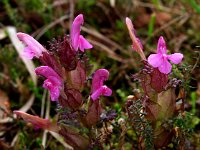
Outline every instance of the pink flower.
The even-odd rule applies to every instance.
[[[159,67],[158,68],[161,73],[167,74],[171,72],[172,67],[170,63],[168,61],[169,59],[172,63],[177,64],[181,62],[183,58],[183,54],[180,53],[176,53],[169,55],[167,53],[166,45],[163,37],[161,36],[158,41],[157,50],[157,54],[151,54],[148,58],[148,63],[152,65],[155,68]]]
[[[83,52],[84,52],[84,49],[91,49],[93,47],[81,34],[80,36],[81,26],[82,25],[84,21],[83,16],[82,14],[79,14],[74,20],[72,24],[71,30],[70,33],[70,37],[72,44],[72,46],[77,52],[78,48]]]
[[[46,78],[48,78],[44,81],[43,86],[44,88],[49,90],[50,92],[50,96],[52,101],[56,101],[58,98],[60,94],[60,90],[62,86],[62,80],[60,76],[50,67],[46,66],[40,66],[35,69],[35,73],[38,75],[40,75]]]
[[[93,101],[97,100],[101,95],[106,96],[110,96],[112,94],[112,90],[105,85],[102,84],[104,84],[103,82],[108,79],[109,76],[109,72],[105,69],[100,69],[96,71],[93,77],[92,84],[92,92],[91,97]]]
[[[32,37],[30,35],[23,33],[19,32],[18,34],[17,32],[17,37],[27,46],[24,49],[24,53],[23,51],[22,56],[27,57],[25,58],[32,59],[34,57],[40,58],[38,57],[42,56],[42,52],[46,51],[46,49],[37,41]]]

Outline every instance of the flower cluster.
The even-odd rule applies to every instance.
[[[29,59],[38,58],[43,65],[36,68],[35,71],[36,75],[41,76],[45,79],[43,83],[43,88],[49,90],[50,94],[51,100],[57,102],[57,106],[58,118],[56,124],[47,119],[43,119],[20,111],[14,111],[14,113],[23,118],[25,121],[33,124],[35,128],[41,128],[53,131],[62,135],[67,143],[71,145],[75,149],[92,149],[107,138],[112,132],[112,127],[105,133],[98,129],[98,125],[107,127],[108,122],[113,120],[118,115],[112,110],[103,110],[100,100],[101,96],[112,96],[112,91],[109,87],[105,85],[105,81],[109,79],[109,71],[105,69],[98,69],[92,74],[91,89],[87,89],[89,78],[87,78],[89,65],[87,56],[84,54],[85,50],[93,47],[81,34],[81,26],[84,22],[83,15],[79,14],[73,21],[69,36],[66,36],[62,39],[54,40],[50,44],[50,49],[48,50],[45,48],[31,36],[24,33],[17,33],[18,38],[24,43],[25,47],[24,51],[21,56]],[[140,55],[144,67],[136,74],[132,75],[133,78],[138,80],[141,86],[142,92],[129,96],[126,105],[127,113],[124,113],[130,121],[130,126],[137,130],[139,137],[138,139],[141,150],[145,144],[147,149],[149,149],[165,147],[169,142],[166,140],[172,139],[173,131],[166,128],[166,120],[178,114],[183,107],[177,107],[176,99],[175,88],[181,84],[181,80],[174,78],[169,78],[172,68],[171,63],[178,64],[182,61],[183,57],[182,53],[167,54],[166,44],[162,36],[159,38],[157,46],[157,54],[151,54],[147,59],[144,53],[142,43],[136,35],[136,32],[130,19],[126,17],[126,23],[132,42],[132,48]],[[125,120],[121,118],[124,123],[118,123],[123,129],[120,139],[123,140],[129,124],[125,123]],[[86,131],[84,134],[82,131]],[[162,126],[157,125],[162,124]]]
[[[51,100],[54,101],[58,100],[61,91],[64,83],[63,77],[58,74],[52,67],[51,69],[51,65],[47,66],[41,66],[35,69],[35,73],[46,78],[44,82],[43,87],[49,90],[50,92]],[[17,36],[26,46],[23,53],[22,52],[22,57],[27,57],[25,58],[31,59],[34,57],[38,58],[44,62],[44,63],[48,64],[44,57],[50,57],[45,55],[50,55],[46,49],[37,41],[34,38],[27,34],[23,33],[17,33]],[[78,54],[78,50],[82,51],[83,53],[86,49],[90,49],[93,47],[81,34],[80,36],[81,26],[84,21],[83,16],[84,15],[80,14],[74,20],[72,24],[70,35],[69,43],[69,49],[73,51]],[[101,69],[97,71],[96,70],[92,84],[92,92],[91,96],[93,100],[97,99],[102,95],[106,96],[110,96],[112,92],[111,89],[107,88],[107,86],[103,86],[103,81],[108,79],[109,73],[106,69]],[[62,60],[67,62],[67,58],[66,60]],[[66,50],[61,50],[64,51],[68,51]]]
[[[48,50],[42,46],[39,42],[29,35],[24,33],[17,33],[17,37],[22,41],[25,46],[25,48],[21,56],[29,59],[38,58],[43,65],[36,68],[35,71],[36,75],[44,77],[43,88],[49,90],[51,100],[57,102],[59,111],[58,110],[59,117],[57,125],[51,123],[49,120],[30,115],[26,113],[19,111],[14,111],[14,113],[23,118],[26,122],[30,122],[37,128],[41,128],[53,131],[59,133],[65,137],[66,142],[73,143],[73,147],[79,148],[88,147],[88,137],[84,137],[79,134],[79,140],[78,141],[71,136],[78,134],[77,132],[67,128],[61,123],[64,118],[65,122],[67,120],[73,124],[73,122],[79,122],[79,124],[83,125],[78,127],[81,128],[95,126],[98,121],[100,121],[100,117],[102,110],[102,108],[99,100],[101,96],[111,96],[112,90],[105,85],[104,81],[108,80],[109,74],[108,70],[104,69],[99,69],[93,74],[91,86],[91,93],[88,93],[88,104],[86,98],[85,94],[83,97],[82,92],[87,86],[85,83],[87,82],[88,60],[87,56],[84,53],[86,49],[91,49],[93,46],[80,34],[81,30],[81,26],[84,22],[83,15],[79,14],[74,20],[71,27],[70,36],[66,36],[62,39],[54,40],[50,45],[50,50]],[[73,118],[68,116],[74,116]],[[68,139],[71,137],[71,140]]]

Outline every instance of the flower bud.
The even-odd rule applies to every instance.
[[[56,132],[58,132],[58,128],[56,124],[51,123],[48,119],[44,119],[37,116],[34,116],[21,111],[13,111],[15,114],[23,118],[24,121],[28,123],[32,123],[36,129],[40,128]]]
[[[119,118],[118,120],[118,124],[121,125],[125,124],[125,122],[124,118]]]
[[[142,60],[146,60],[146,58],[144,54],[142,45],[140,39],[136,37],[135,33],[135,29],[134,28],[131,20],[127,17],[126,18],[126,23],[129,33],[130,37],[131,37],[133,49],[141,56]]]

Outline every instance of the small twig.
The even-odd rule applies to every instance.
[[[109,57],[113,59],[123,63],[124,61],[125,63],[125,60],[119,56],[109,48],[106,46],[97,41],[96,41],[89,39],[87,40],[92,43],[94,45],[98,46],[99,47],[107,53]]]
[[[172,25],[173,24],[174,24],[183,18],[188,17],[188,16],[187,12],[186,14],[179,16],[170,21],[159,28],[153,32],[151,36],[150,36],[144,40],[144,43],[148,43],[146,42],[152,37],[156,35],[166,28]]]
[[[24,106],[19,109],[19,111],[27,112],[31,107],[34,101],[35,96],[33,93],[31,96]],[[1,124],[6,123],[13,122],[14,119],[17,118],[16,114],[13,114],[13,115],[3,119],[0,119],[0,122]]]
[[[133,3],[138,6],[145,7],[153,9],[157,9],[157,8],[154,4],[142,2],[140,1],[135,1],[133,0]],[[165,7],[161,5],[159,5],[159,8],[164,11],[167,12],[171,13],[175,11],[172,11],[172,9]]]
[[[19,109],[19,111],[27,112],[31,107],[34,101],[35,97],[35,96],[33,93],[31,96],[24,106]]]
[[[74,17],[74,0],[70,0],[70,11],[69,24],[69,28],[70,30]]]
[[[110,0],[110,3],[111,7],[115,7],[116,1],[114,0]]]
[[[5,37],[6,39],[7,34],[6,36],[5,29],[0,29],[0,40],[4,39]]]
[[[191,70],[191,74],[192,73],[199,63],[200,57],[200,52],[198,52],[198,56],[196,62]]]
[[[9,81],[12,86],[16,88],[19,86],[6,75],[2,73],[0,73],[0,77],[5,79]]]
[[[44,114],[45,103],[47,91],[46,88],[43,93],[42,100],[41,109],[41,113],[40,117],[43,118]]]
[[[50,100],[50,96],[48,92],[48,94],[47,103],[45,115],[45,119],[49,119],[50,107],[50,103],[51,105]],[[48,131],[46,130],[44,130],[42,141],[42,144],[45,149],[46,147],[47,135]]]
[[[67,0],[56,0],[58,1],[54,1],[52,5],[52,7],[56,7],[69,3],[69,1]]]
[[[127,55],[129,55],[129,54],[125,49],[115,42],[105,36],[97,31],[91,28],[87,27],[82,27],[81,29],[85,32],[103,41],[109,44],[114,47],[114,48],[119,50],[123,53]]]
[[[121,134],[119,140],[119,148],[120,150],[124,150],[124,145],[123,147],[125,140],[125,135],[127,131],[126,124],[124,124],[123,126],[122,124],[122,129]]]
[[[61,143],[65,148],[65,150],[75,150],[73,148],[64,141],[63,137],[62,137],[57,133],[50,131],[48,132]]]
[[[16,143],[19,136],[20,132],[17,132],[17,133],[13,139],[11,143],[11,147],[14,147],[15,143]]]
[[[37,40],[41,38],[42,34],[43,36],[45,32],[56,25],[65,20],[69,18],[69,15],[65,15],[61,17],[53,22],[52,22],[46,26],[45,26],[41,28],[39,33],[35,38],[36,40],[37,38]],[[38,32],[37,30],[36,33]]]

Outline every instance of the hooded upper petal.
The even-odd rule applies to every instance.
[[[38,75],[45,76],[43,77],[50,78],[48,77],[52,76],[58,79],[59,80],[61,80],[60,76],[50,67],[48,66],[41,66],[39,67],[38,67],[35,69],[35,73]]]
[[[109,74],[108,70],[104,69],[99,69],[94,73],[92,81],[92,93],[98,89],[102,86],[103,86],[104,81],[106,81],[108,79],[109,75]]]
[[[62,80],[60,76],[50,67],[46,66],[40,66],[35,69],[35,73],[38,75],[45,76],[43,77],[48,78],[44,81],[43,86],[43,87],[49,90],[50,92],[50,96],[52,101],[53,101],[57,100],[60,94],[60,90],[62,86]]]
[[[81,24],[82,25],[84,21],[83,16],[82,14],[79,14],[74,20],[72,24],[71,30],[70,33],[70,37],[72,44],[72,45],[75,50],[78,50],[79,44],[79,40],[81,28]]]
[[[168,59],[174,63],[175,64],[177,64],[181,62],[183,58],[183,54],[179,53],[173,53],[175,54],[168,55]]]
[[[84,49],[89,49],[93,47],[81,34],[80,36],[81,26],[84,23],[84,19],[82,14],[79,14],[74,20],[72,24],[71,30],[70,33],[70,37],[72,45],[72,46],[75,50],[75,51],[79,50],[77,49],[80,48],[80,50],[84,52]]]
[[[59,80],[56,78],[52,76],[49,77],[49,78],[44,81],[43,86],[45,88],[49,90],[50,92],[50,96],[52,101],[56,101],[58,98],[60,94],[61,83],[60,80]]]
[[[162,54],[166,54],[167,48],[166,49],[166,44],[164,39],[161,35],[158,41],[157,48],[157,54],[160,54],[158,53]]]
[[[46,49],[37,41],[32,37],[30,35],[23,33],[19,32],[18,34],[17,32],[17,36],[26,46],[23,53],[22,52],[22,56],[24,56],[28,58],[28,59],[32,59],[34,57],[40,58],[38,57],[42,56],[42,52],[46,51]]]
[[[109,75],[109,72],[105,69],[100,69],[98,70],[94,73],[94,74],[92,82],[92,90],[91,94],[92,92],[91,96],[92,100],[94,100],[98,99],[101,95],[104,96],[110,96],[112,94],[112,90],[105,85],[104,86],[104,81],[108,79]]]

